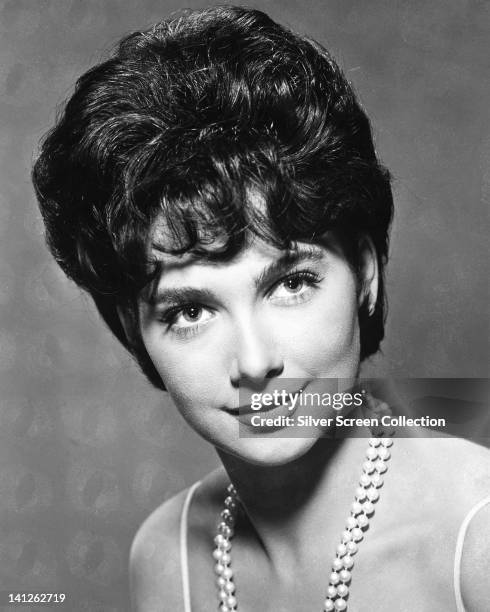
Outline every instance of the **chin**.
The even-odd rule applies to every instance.
[[[280,466],[294,461],[304,455],[314,446],[319,437],[302,437],[290,438],[286,437],[284,431],[283,435],[263,435],[246,438],[244,437],[239,439],[240,444],[238,444],[233,448],[221,448],[226,453],[232,455],[240,460],[254,465],[267,467]]]

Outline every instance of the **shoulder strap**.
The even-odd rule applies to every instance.
[[[181,571],[184,606],[184,612],[191,612],[191,603],[189,579],[188,560],[187,538],[188,526],[188,513],[193,494],[200,484],[200,480],[191,486],[188,491],[182,508],[180,523],[180,551]]]
[[[473,506],[465,517],[458,532],[455,555],[454,568],[454,591],[455,595],[457,612],[466,612],[462,598],[461,591],[461,565],[464,542],[468,527],[471,521],[478,512],[480,510],[486,505],[490,503],[490,495]]]

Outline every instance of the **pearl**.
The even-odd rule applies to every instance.
[[[341,611],[346,610],[347,604],[345,600],[341,598],[340,598],[336,600],[334,604],[335,605],[335,609]]]
[[[360,514],[358,517],[358,521],[359,527],[364,528],[369,524],[369,520],[365,514]]]
[[[226,498],[224,503],[227,509],[232,510],[233,510],[237,507],[234,498],[231,496],[226,497]]]
[[[381,474],[388,470],[385,461],[391,457],[388,449],[394,442],[390,439],[371,438],[366,453],[367,460],[362,463],[363,472],[360,477],[360,484],[355,491],[355,500],[351,505],[351,514],[346,520],[346,527],[341,534],[341,541],[336,548],[336,556],[333,560],[324,605],[324,612],[342,611],[347,609],[346,597],[350,594],[346,583],[351,582],[351,569],[354,564],[353,555],[359,551],[356,543],[363,539],[363,529],[370,525],[368,516],[374,512],[374,503],[379,497],[378,489],[384,483]],[[218,532],[214,539],[216,547],[213,551],[213,558],[216,562],[214,568],[217,575],[216,581],[218,588],[219,612],[237,612],[238,603],[235,594],[235,587],[231,566],[231,539],[234,534],[233,525],[235,521],[239,499],[234,486],[230,484],[227,488],[228,494],[224,501],[224,508],[220,514],[221,519],[217,527]]]
[[[361,529],[359,528],[354,528],[352,531],[352,535],[355,542],[360,541],[363,537],[363,533]]]
[[[349,542],[347,545],[347,551],[350,555],[354,554],[358,551],[358,547],[356,543],[354,542]]]
[[[341,570],[344,566],[344,565],[341,559],[336,557],[333,561],[332,564],[332,566],[333,570],[337,571]]]
[[[381,447],[378,451],[378,455],[380,459],[384,460],[388,460],[389,459],[391,455],[389,450],[385,447]]]
[[[341,543],[342,544],[337,545],[336,551],[338,556],[340,556],[340,557],[346,554],[347,550],[347,548],[345,544]]]
[[[225,579],[229,580],[232,578],[233,574],[233,572],[229,566],[226,566],[223,571],[222,574]]]
[[[231,511],[227,508],[225,508],[221,513],[221,518],[229,524],[233,524],[235,522],[235,518]]]
[[[220,522],[218,526],[218,530],[219,534],[223,535],[223,537],[228,539],[232,537],[234,535],[234,531],[233,528],[223,521],[221,522]]]
[[[370,461],[375,460],[378,456],[378,450],[373,447],[369,447],[366,452],[366,456]]]
[[[218,548],[223,551],[227,551],[231,549],[231,544],[229,540],[227,539],[223,539],[219,545],[218,543]]]
[[[379,492],[374,488],[370,488],[367,492],[367,496],[370,501],[373,502],[378,500],[379,496]]]
[[[355,496],[358,501],[362,501],[366,497],[366,493],[365,489],[361,486],[357,487],[355,492]]]
[[[349,516],[346,521],[346,525],[347,529],[352,529],[356,527],[358,523],[357,522],[356,518],[352,516]]]
[[[341,541],[345,543],[351,540],[352,540],[352,535],[351,531],[347,530],[345,530],[342,532]]]
[[[371,477],[368,475],[364,473],[363,473],[360,478],[360,482],[361,486],[366,487],[370,485],[371,483]]]
[[[227,565],[230,564],[231,560],[230,554],[228,553],[223,553],[222,555],[221,562],[223,565]]]
[[[372,473],[375,469],[375,465],[372,461],[368,460],[364,462],[362,467],[363,467],[364,472],[368,473],[368,474]]]

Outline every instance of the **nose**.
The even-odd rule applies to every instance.
[[[270,334],[261,329],[254,321],[247,325],[241,325],[236,338],[235,351],[232,367],[231,378],[233,386],[257,386],[265,380],[279,376],[283,372],[284,364],[276,343],[272,339]]]

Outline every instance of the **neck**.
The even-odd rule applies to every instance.
[[[244,510],[259,542],[270,559],[283,560],[289,558],[296,564],[303,554],[308,555],[321,534],[328,538],[334,524],[335,534],[338,529],[337,520],[342,520],[352,500],[353,492],[357,484],[367,442],[367,438],[350,438],[343,440],[332,440],[321,438],[301,457],[284,465],[266,466],[250,464],[234,456],[218,451],[226,471],[236,488]]]

